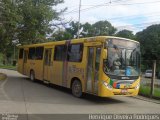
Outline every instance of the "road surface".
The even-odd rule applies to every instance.
[[[99,113],[112,114],[110,113],[122,114],[131,113],[129,114],[136,113],[140,113],[144,114],[151,113],[160,113],[160,104],[150,101],[134,98],[136,97],[118,97],[120,96],[109,98],[101,98],[89,95],[87,95],[83,98],[77,98],[73,97],[70,91],[70,90],[59,87],[54,86],[50,87],[42,83],[38,82],[33,82],[29,80],[29,79],[15,71],[10,70],[6,70],[0,69],[0,72],[6,73],[8,77],[5,81],[0,81],[0,113],[5,113],[26,114],[82,114]]]

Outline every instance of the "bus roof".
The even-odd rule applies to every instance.
[[[120,37],[110,36],[96,36],[94,37],[90,37],[75,39],[71,39],[71,43],[75,43],[90,42],[95,42],[93,41],[97,42],[95,41],[104,42],[105,42],[106,39],[112,39],[110,38],[115,39],[119,39],[126,40],[138,43],[140,42],[134,40]],[[32,47],[45,46],[54,45],[58,45],[65,44],[67,40],[63,40],[61,41],[57,41],[42,43],[34,44],[26,45],[18,46],[19,48],[28,47]]]

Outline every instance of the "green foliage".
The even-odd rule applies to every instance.
[[[116,29],[107,21],[99,21],[93,24],[88,23],[88,22],[84,24],[80,24],[80,37],[90,37],[104,35],[113,35],[115,33]],[[59,30],[54,33],[53,34],[52,36],[54,40],[64,40],[76,38],[78,37],[78,22],[71,21],[73,22],[69,23],[69,27],[64,30]]]
[[[116,34],[117,37],[121,37],[131,39],[135,39],[135,37],[133,33],[132,32],[132,31],[127,30],[123,30],[121,31],[120,31],[117,33]]]
[[[160,59],[160,53],[159,55],[160,51],[160,25],[153,25],[140,32],[139,31],[136,35],[137,39],[137,41],[138,39],[141,44],[141,50],[142,56],[144,60],[149,60]]]
[[[0,65],[0,68],[4,69],[15,70],[17,69],[16,66],[8,65]]]
[[[93,35],[94,29],[93,31],[93,26],[87,22],[88,23],[82,24],[84,25],[80,27],[83,27],[83,31],[81,33],[82,36],[85,37],[91,37],[95,35]]]
[[[0,65],[2,65],[2,61],[3,57],[2,53],[0,53]]]
[[[93,27],[94,33],[93,34],[98,36],[99,35],[113,35],[115,33],[116,29],[117,28],[115,28],[111,25],[112,24],[107,21],[99,21],[92,25]]]
[[[51,28],[50,21],[54,20],[58,20],[59,19],[59,15],[64,11],[58,12],[53,8],[55,7],[53,6],[57,6],[56,5],[63,2],[63,0],[20,0],[23,1],[23,4],[20,4],[19,7],[20,14],[22,17],[23,18],[19,25],[18,30],[18,38],[22,44],[31,43],[44,42],[44,40],[46,36],[47,33],[48,35],[51,31]]]
[[[141,84],[140,88],[139,93],[145,95],[149,96],[150,94],[150,87],[148,86],[142,86]]]
[[[0,50],[3,54],[3,59],[6,60],[13,55],[13,47],[16,43],[13,44],[13,41],[17,41],[21,44],[28,44],[33,43],[44,42],[45,40],[46,34],[48,34],[53,31],[51,31],[51,27],[50,22],[53,20],[59,20],[59,15],[65,10],[62,10],[59,12],[56,11],[55,6],[61,3],[63,3],[63,0],[1,0],[0,5],[0,44]]]
[[[59,41],[62,40],[67,40],[71,38],[73,36],[71,34],[67,32],[62,30],[57,30],[59,31],[55,31],[52,35],[52,39],[55,40]]]
[[[139,92],[139,93],[143,95],[150,96],[150,90],[151,90],[150,86],[145,86],[141,85]],[[156,87],[154,88],[154,92],[153,96],[156,97],[160,97],[160,88]]]
[[[18,15],[18,11],[17,4],[15,3],[11,0],[2,0],[0,4],[0,18],[1,16],[0,23],[1,23],[0,26],[0,40],[1,44],[0,45],[0,50],[2,54],[3,52],[3,58],[6,59],[7,59],[8,56],[11,56],[10,50],[7,48],[11,48],[12,46],[12,41],[14,38],[16,33],[17,23],[20,19],[20,15]]]

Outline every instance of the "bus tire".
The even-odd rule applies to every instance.
[[[76,97],[82,97],[82,86],[80,81],[78,80],[74,80],[72,84],[72,94]]]
[[[35,74],[33,70],[31,70],[30,75],[30,80],[34,82],[35,82]]]

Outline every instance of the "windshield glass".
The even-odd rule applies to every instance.
[[[121,39],[109,39],[111,40],[107,40],[106,44],[106,48],[108,52],[108,57],[105,61],[104,59],[104,69],[107,74],[119,76],[138,76],[140,71],[140,48],[139,43],[134,42],[132,41]]]

